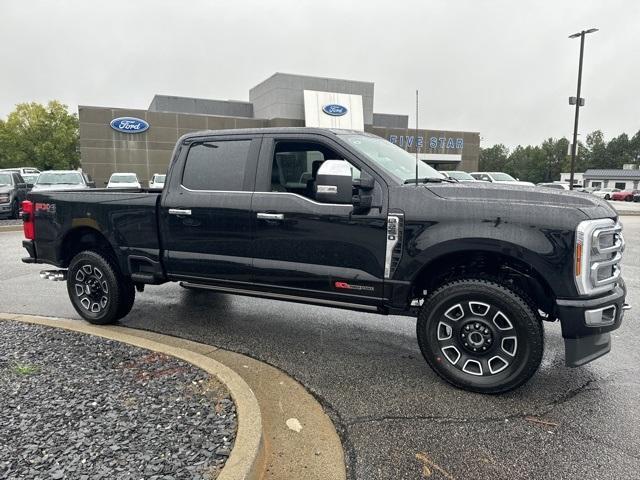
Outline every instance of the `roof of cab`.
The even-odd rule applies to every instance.
[[[187,133],[181,137],[181,140],[196,137],[227,135],[253,135],[286,134],[316,134],[325,135],[356,134],[377,137],[373,134],[361,131],[344,129],[333,129],[310,127],[270,127],[266,128],[229,129],[219,130],[206,130]]]

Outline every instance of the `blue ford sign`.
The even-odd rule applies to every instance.
[[[120,118],[113,119],[110,123],[111,128],[117,131],[125,133],[141,133],[149,129],[150,125],[144,120],[138,118],[130,117],[118,117]]]
[[[333,116],[341,116],[345,115],[348,111],[349,110],[345,107],[341,105],[335,104],[330,104],[323,106],[322,111],[328,115]]]

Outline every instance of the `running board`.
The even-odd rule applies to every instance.
[[[353,303],[307,297],[275,293],[265,292],[257,290],[240,289],[229,287],[218,286],[181,281],[179,283],[182,287],[214,291],[222,293],[228,293],[270,299],[288,301],[299,303],[311,304],[353,310],[359,310],[368,312],[385,313],[383,309],[375,306],[358,304]]]

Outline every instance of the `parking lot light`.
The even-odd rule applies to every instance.
[[[581,88],[581,83],[583,59],[585,35],[599,30],[596,28],[590,28],[590,29],[575,33],[569,36],[570,39],[580,37],[580,46],[579,63],[577,87],[577,93],[575,99],[575,113],[573,139],[571,147],[570,183],[569,186],[570,190],[574,190],[574,183],[575,163],[577,140],[577,135],[579,116],[579,108],[584,105],[584,99],[580,98]],[[570,104],[573,104],[571,98],[570,99]]]

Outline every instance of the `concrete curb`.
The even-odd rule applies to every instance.
[[[0,228],[0,233],[3,232],[16,232],[24,230],[22,225],[1,225]]]
[[[107,338],[176,357],[188,362],[216,377],[226,385],[235,403],[238,417],[238,428],[234,446],[226,463],[218,478],[220,480],[257,480],[261,478],[265,467],[265,457],[261,410],[255,395],[248,385],[238,374],[228,367],[205,355],[218,349],[215,347],[208,347],[209,352],[203,351],[198,352],[175,346],[176,342],[171,337],[156,335],[153,340],[130,334],[132,329],[115,326],[96,326],[81,321],[28,315],[0,313],[0,320],[11,320],[59,328]],[[169,341],[164,343],[162,337],[166,337]]]

